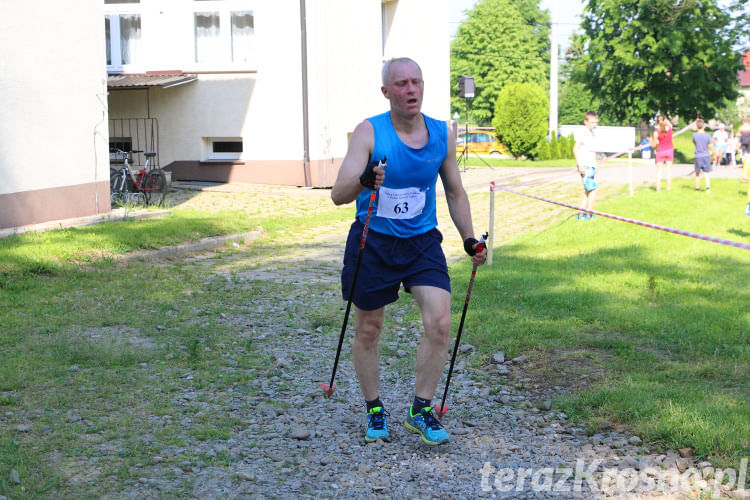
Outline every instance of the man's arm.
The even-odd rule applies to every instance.
[[[355,200],[364,188],[360,182],[360,177],[368,163],[374,146],[374,133],[371,123],[366,120],[357,125],[350,139],[348,150],[340,168],[335,182],[331,192],[331,199],[337,205],[347,204]],[[376,174],[375,189],[379,188],[383,182],[385,175],[384,169],[377,167],[373,170]]]
[[[469,238],[474,238],[474,232],[468,196],[462,184],[456,156],[456,136],[451,127],[448,125],[447,156],[439,171],[444,188],[450,216],[463,241]],[[474,255],[472,259],[475,265],[482,265],[486,257],[486,249]]]

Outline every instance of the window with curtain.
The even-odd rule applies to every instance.
[[[250,10],[240,12],[232,12],[232,62],[246,63],[251,61],[253,54],[253,38],[254,24],[253,14]]]
[[[220,32],[220,19],[219,12],[196,12],[194,17],[195,27],[195,58],[196,62],[216,62],[222,60],[222,46]]]
[[[120,47],[122,64],[131,64],[139,61],[138,56],[141,37],[141,18],[139,14],[123,14],[119,16],[120,24]]]
[[[112,62],[112,56],[111,43],[110,22],[110,18],[107,16],[105,16],[105,29],[106,51],[106,64],[111,66]]]
[[[254,26],[254,20],[252,11],[231,12],[231,32],[232,54],[232,61],[242,63],[250,62],[253,54]]]

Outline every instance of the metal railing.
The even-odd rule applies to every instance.
[[[109,124],[110,164],[121,164],[124,160],[118,150],[125,151],[141,150],[145,152],[155,152],[156,156],[150,161],[150,166],[160,168],[158,120],[154,118],[109,118]],[[133,154],[130,161],[131,166],[142,166],[145,162],[145,157],[141,154]]]

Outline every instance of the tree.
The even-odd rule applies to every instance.
[[[494,117],[492,123],[501,141],[514,157],[527,156],[535,156],[540,142],[546,142],[546,138],[548,122],[549,102],[545,90],[538,85],[529,83],[513,83],[505,86],[498,96],[495,105]]]
[[[742,9],[747,0],[738,0],[722,9],[716,0],[588,0],[584,10],[582,25],[584,42],[587,48],[572,73],[598,100],[599,111],[622,122],[638,123],[642,115],[660,111],[670,116],[678,115],[711,117],[724,100],[737,98],[737,72],[741,67],[739,54],[734,49],[744,32]]]
[[[467,104],[470,106],[469,114],[473,122],[488,124],[492,122],[495,102],[499,93],[505,85],[516,82],[531,82],[548,89],[549,71],[549,17],[547,11],[540,10],[538,0],[481,0],[468,13],[467,18],[458,29],[456,36],[451,44],[451,113],[458,112],[463,115]],[[475,97],[468,104],[458,95],[458,79],[460,75],[474,76],[476,90]]]
[[[595,104],[595,100],[591,92],[585,89],[583,84],[569,80],[562,82],[559,94],[558,119],[559,123],[565,125],[582,125],[586,112],[597,107]]]

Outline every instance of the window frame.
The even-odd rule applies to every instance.
[[[191,28],[191,33],[193,49],[188,66],[191,71],[251,70],[257,67],[257,52],[251,47],[251,58],[245,62],[233,62],[232,15],[236,13],[251,13],[253,21],[253,42],[256,38],[255,23],[257,16],[257,2],[245,0],[192,0],[192,5],[190,10]],[[217,13],[219,18],[219,43],[221,47],[221,55],[220,60],[197,62],[197,44],[195,28],[195,16],[200,13]]]
[[[202,138],[203,161],[208,162],[222,162],[243,160],[245,151],[244,142],[242,137],[221,137],[211,136]],[[214,152],[214,143],[220,143],[223,142],[240,143],[242,151],[238,152]]]
[[[105,62],[108,73],[114,73],[133,72],[131,73],[143,72],[144,65],[142,61],[128,64],[123,64],[122,59],[122,52],[120,24],[120,16],[127,15],[136,15],[140,16],[141,24],[141,30],[140,49],[143,54],[143,15],[140,2],[136,3],[108,4],[104,4],[104,14],[105,22],[109,18],[110,30],[110,47],[111,63],[106,64],[106,50],[105,53]]]

